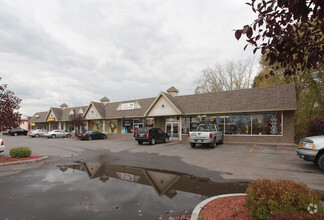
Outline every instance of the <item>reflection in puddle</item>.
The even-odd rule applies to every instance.
[[[177,191],[187,192],[209,197],[222,194],[235,193],[241,193],[246,191],[248,182],[215,182],[209,179],[195,176],[183,173],[154,169],[140,167],[136,167],[114,164],[105,161],[99,158],[99,159],[90,160],[85,162],[76,162],[76,164],[70,165],[64,165],[58,166],[63,173],[69,169],[86,172],[90,179],[98,179],[104,183],[109,183],[110,179],[116,179],[135,183],[153,187],[158,196],[164,195],[171,199],[177,196]]]

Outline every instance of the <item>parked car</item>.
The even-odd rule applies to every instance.
[[[53,139],[57,137],[66,138],[70,138],[71,136],[71,134],[62,130],[52,130],[54,131],[50,131],[46,132],[44,136],[48,138],[53,138]]]
[[[301,139],[300,143],[297,149],[297,155],[304,160],[313,162],[318,165],[319,168],[323,171],[324,171],[324,136],[311,136],[313,137],[308,137]]]
[[[142,128],[139,128],[135,136],[135,139],[140,145],[144,143],[142,142],[148,142],[153,145],[158,142],[162,142],[166,143],[169,141],[169,137],[167,133],[163,132],[160,128],[150,127],[146,127]]]
[[[45,135],[47,131],[42,129],[38,129],[36,130],[32,130],[28,132],[28,135],[32,137],[37,137],[35,138],[41,137]]]
[[[217,144],[218,143],[223,143],[223,132],[219,130],[218,126],[215,124],[199,124],[197,127],[196,131],[192,132],[189,132],[188,136],[188,140],[192,148],[196,147],[196,144],[205,144],[209,145],[214,148]]]
[[[101,133],[97,131],[89,130],[90,131],[86,131],[78,135],[78,138],[81,140],[85,140],[102,139],[107,139],[107,135],[103,133]]]
[[[0,153],[3,152],[4,152],[5,148],[5,147],[4,143],[2,139],[0,139]]]
[[[20,128],[14,128],[9,130],[9,134],[12,136],[23,135],[27,135],[28,131],[24,129]]]

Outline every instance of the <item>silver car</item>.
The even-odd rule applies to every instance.
[[[42,129],[38,129],[36,130],[32,130],[28,132],[28,135],[32,137],[37,137],[35,138],[41,137],[45,135],[47,131]]]
[[[48,138],[53,138],[53,139],[58,137],[65,138],[70,138],[71,136],[71,134],[62,130],[55,130],[47,132],[46,132],[44,136]]]

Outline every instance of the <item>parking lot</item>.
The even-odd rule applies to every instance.
[[[158,169],[170,170],[180,172],[184,172],[199,176],[205,176],[213,178],[220,181],[241,180],[246,180],[248,181],[259,178],[282,179],[289,179],[304,183],[312,188],[324,191],[324,185],[323,183],[324,175],[316,165],[305,161],[297,157],[295,149],[291,147],[284,147],[276,146],[225,144],[219,145],[215,148],[207,148],[203,147],[191,148],[188,143],[172,141],[168,143],[152,145],[147,144],[139,145],[133,140],[105,140],[83,141],[75,139],[62,139],[33,138],[26,136],[1,136],[5,143],[7,152],[0,154],[0,156],[9,156],[9,151],[11,148],[24,146],[32,149],[33,155],[45,155],[51,157],[47,162],[53,161],[68,160],[72,161],[94,157],[100,155],[104,155],[110,158],[113,162],[136,166],[143,166]],[[0,176],[10,174],[10,170],[24,170],[24,167],[33,168],[33,165],[20,165],[15,167],[12,166],[0,167]]]

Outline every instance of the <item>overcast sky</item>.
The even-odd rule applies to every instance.
[[[252,54],[251,50],[243,51],[245,40],[236,41],[233,30],[251,23],[256,16],[242,0],[221,1],[211,0],[77,0],[6,0],[0,0],[0,70],[1,84],[6,83],[9,89],[22,99],[20,113],[31,116],[37,111],[48,111],[50,107],[58,107],[65,102],[69,107],[87,105],[92,101],[98,101],[105,96],[113,102],[134,99],[156,97],[159,92],[174,86],[180,91],[179,95],[194,94],[194,81],[201,75],[201,71],[208,66],[213,66],[217,63],[222,64],[226,61],[251,58]]]

